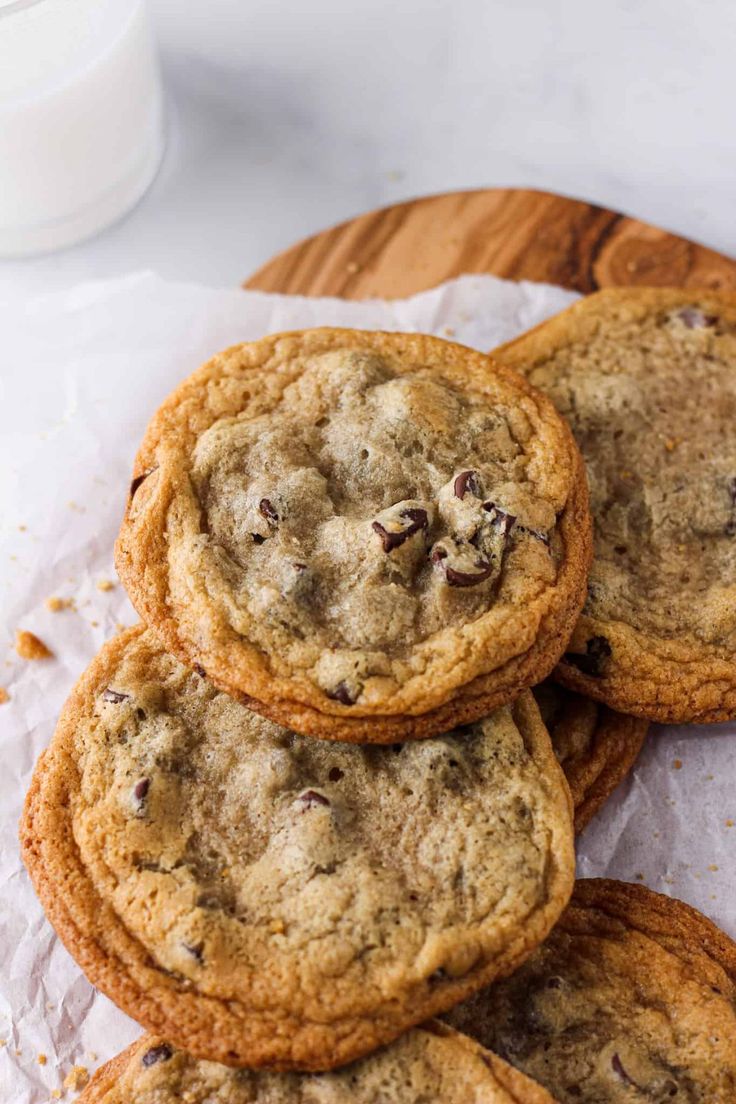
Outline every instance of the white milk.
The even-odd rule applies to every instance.
[[[0,256],[19,256],[60,248],[88,237],[120,217],[137,202],[155,176],[163,148],[162,97],[158,65],[144,0],[0,0]]]

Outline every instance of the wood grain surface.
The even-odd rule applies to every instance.
[[[549,282],[585,293],[607,286],[665,285],[736,289],[736,261],[648,224],[592,204],[544,192],[515,189],[491,189],[430,196],[373,211],[308,238],[274,257],[245,282],[246,288],[314,296],[337,296],[350,299],[404,297],[464,273],[488,273],[507,278]]]

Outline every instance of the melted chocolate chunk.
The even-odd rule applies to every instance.
[[[313,805],[330,806],[329,799],[317,791],[309,789],[300,794],[298,800],[307,808]]]
[[[141,1060],[144,1067],[149,1067],[160,1062],[168,1061],[173,1055],[173,1050],[169,1045],[164,1043],[150,1048],[144,1053]]]
[[[133,479],[130,485],[129,496],[131,502],[139,488],[146,478],[156,470],[157,465],[146,470],[141,474]]]
[[[622,1063],[618,1053],[614,1053],[611,1059],[611,1067],[618,1077],[626,1083],[634,1087],[639,1087],[637,1083],[628,1073]]]
[[[547,547],[550,547],[550,540],[549,535],[541,530],[531,528],[519,525],[518,530],[529,535],[543,544]]]
[[[204,948],[204,942],[200,941],[199,943],[192,945],[186,943],[182,943],[183,948],[199,963],[202,964],[204,960],[203,952]]]
[[[256,533],[252,533],[251,535],[254,543],[257,545],[262,545],[266,541],[266,537],[260,534]]]
[[[698,308],[690,306],[682,309],[678,313],[678,317],[688,329],[698,329],[714,327],[717,323],[718,317],[710,314],[706,314]]]
[[[472,470],[468,470],[461,473],[455,478],[453,486],[453,491],[456,498],[463,499],[465,495],[468,491],[476,497],[480,497],[480,486],[478,477],[478,473]]]
[[[150,788],[150,778],[142,778],[134,785],[132,793],[133,802],[136,807],[138,812],[142,812],[145,806],[146,798]]]
[[[109,703],[115,704],[119,704],[126,700],[129,700],[130,695],[126,693],[117,691],[109,687],[104,690],[102,694],[102,700]]]
[[[736,476],[730,480],[728,488],[732,506],[732,516],[725,528],[725,534],[728,536],[736,536]]]
[[[206,678],[206,672],[203,666],[198,663],[193,664],[193,669],[197,675],[198,675],[202,678]]]
[[[603,636],[595,636],[588,640],[585,654],[574,653],[570,652],[565,653],[564,659],[583,673],[592,677],[603,677],[605,662],[612,654],[612,649],[608,640]]]
[[[483,504],[483,510],[489,513],[491,523],[495,526],[500,529],[504,536],[510,532],[516,521],[516,517],[498,507],[495,503],[488,501]]]
[[[428,528],[428,516],[426,510],[419,508],[406,508],[399,513],[399,521],[409,523],[397,532],[388,531],[379,521],[372,522],[372,528],[380,537],[383,549],[387,553],[402,545],[406,540],[421,530]]]
[[[338,767],[332,767],[328,773],[328,778],[330,782],[337,782],[341,780],[344,776],[344,772]]]
[[[276,510],[270,500],[266,498],[262,498],[259,503],[259,513],[272,525],[277,525],[279,520],[279,516]]]
[[[337,685],[332,692],[328,693],[328,697],[345,705],[353,705],[358,695],[353,696],[349,688],[345,682],[341,681]]]
[[[477,560],[475,566],[479,569],[477,573],[471,573],[460,571],[449,566],[445,568],[445,572],[447,581],[450,586],[461,587],[468,587],[477,585],[483,582],[492,574],[493,568],[492,564],[482,560]]]

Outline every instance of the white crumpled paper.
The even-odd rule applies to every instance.
[[[90,986],[45,921],[18,855],[17,824],[34,761],[51,738],[58,712],[75,679],[119,623],[132,624],[136,618],[114,574],[112,551],[137,443],[154,408],[179,381],[217,349],[273,331],[324,324],[431,332],[487,350],[569,304],[575,296],[552,286],[504,282],[488,277],[465,277],[405,301],[352,303],[337,300],[292,298],[168,283],[146,273],[32,301],[0,303],[1,358],[0,383],[0,541],[3,653],[0,663],[0,683],[11,697],[0,709],[0,1034],[0,1100],[5,1104],[42,1104],[75,1063],[92,1069],[135,1039],[140,1029]],[[736,937],[736,803],[736,726],[654,728],[635,771],[580,839],[579,873],[637,880],[694,904]],[[53,660],[26,663],[14,654],[13,639],[17,628],[33,630],[54,652]],[[74,599],[74,608],[52,613],[44,603],[51,596]],[[114,590],[97,589],[106,580],[116,581]]]

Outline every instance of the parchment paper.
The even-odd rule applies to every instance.
[[[18,856],[17,822],[35,758],[51,738],[58,712],[75,679],[119,623],[132,624],[136,618],[114,574],[112,551],[137,443],[151,413],[173,386],[212,353],[230,344],[277,330],[323,324],[431,332],[487,350],[569,304],[575,296],[556,288],[468,276],[405,301],[360,303],[282,297],[167,283],[147,273],[111,282],[91,284],[38,300],[0,303],[0,567],[1,621],[0,684],[11,696],[0,708],[0,1039],[0,1100],[5,1104],[42,1104],[75,1063],[93,1069],[135,1039],[140,1029],[90,986],[47,924]],[[633,879],[692,903],[736,937],[736,795],[736,725],[653,730],[637,768],[579,841],[579,873]],[[54,652],[54,659],[31,663],[16,657],[12,640],[18,627],[35,631]],[[73,600],[75,607],[53,612],[44,605],[50,596]],[[112,580],[114,590],[97,589]]]

